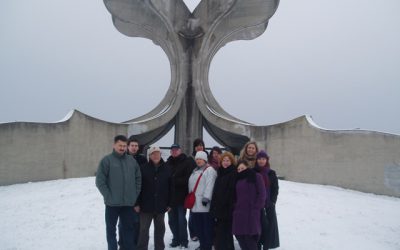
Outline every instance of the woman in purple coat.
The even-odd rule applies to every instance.
[[[233,214],[233,219],[232,232],[236,237],[242,250],[257,250],[257,245],[261,232],[261,211],[264,206],[266,197],[266,192],[262,176],[249,168],[249,163],[244,160],[238,162],[237,172],[238,172],[237,176],[235,200]]]

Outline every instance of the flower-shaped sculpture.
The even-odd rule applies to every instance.
[[[129,125],[128,134],[137,136],[143,144],[148,144],[158,139],[166,133],[175,125],[175,141],[183,145],[187,151],[194,139],[202,136],[203,126],[220,143],[237,152],[256,133],[257,127],[249,123],[236,118],[224,111],[212,95],[209,85],[208,78],[210,64],[217,51],[230,41],[238,40],[253,39],[263,33],[267,26],[269,18],[274,14],[278,6],[279,0],[202,0],[192,14],[182,0],[172,0],[168,1],[158,0],[104,0],[105,5],[111,14],[114,25],[122,33],[128,36],[149,38],[163,49],[169,58],[171,69],[171,81],[170,86],[164,98],[157,107],[143,116],[127,121]]]
[[[129,125],[128,134],[137,136],[143,144],[147,144],[157,140],[175,125],[175,141],[183,145],[185,149],[189,149],[194,139],[202,136],[203,126],[220,143],[237,152],[252,136],[252,125],[230,115],[222,109],[212,94],[208,82],[208,76],[211,60],[220,48],[230,41],[252,39],[260,35],[265,31],[269,19],[275,12],[278,6],[279,0],[202,0],[192,14],[182,0],[163,1],[159,0],[104,0],[105,5],[111,14],[115,27],[123,34],[134,37],[144,37],[150,39],[164,50],[167,55],[171,65],[171,81],[170,86],[164,98],[157,107],[143,116],[127,121]]]

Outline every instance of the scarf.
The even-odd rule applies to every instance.
[[[241,172],[237,173],[237,180],[247,179],[247,182],[256,183],[256,172],[251,169],[247,168]]]
[[[251,168],[255,168],[254,167],[256,163],[256,156],[248,156],[246,153],[243,158],[249,163],[249,167]]]
[[[223,176],[232,172],[236,171],[236,169],[234,165],[231,165],[226,168],[222,167],[222,166],[217,170],[218,176]]]
[[[260,173],[263,178],[266,190],[266,201],[265,203],[267,208],[269,206],[270,202],[270,189],[271,183],[269,179],[269,173],[271,169],[270,168],[268,163],[267,165],[262,167],[257,164],[256,165],[254,169],[256,172]]]
[[[216,171],[220,166],[219,165],[219,161],[214,159],[210,159],[209,162],[210,166],[212,166]]]

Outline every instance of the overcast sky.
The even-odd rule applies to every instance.
[[[400,134],[400,0],[282,0],[264,35],[250,41],[237,41],[228,44],[218,52],[211,64],[210,85],[214,95],[224,109],[238,118],[260,125],[266,125],[287,121],[305,114],[311,115],[317,124],[327,129],[352,129],[356,128]],[[124,121],[146,113],[156,106],[165,94],[170,82],[170,71],[168,59],[162,49],[146,39],[125,37],[113,27],[110,15],[101,0],[2,0],[0,4],[0,122],[18,121],[53,122],[61,119],[72,109],[77,109],[91,116],[114,122]],[[196,3],[187,0],[192,8]]]

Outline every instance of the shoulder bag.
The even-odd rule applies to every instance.
[[[202,176],[202,175],[207,168],[207,166],[202,172],[198,178],[196,182],[195,186],[192,192],[191,192],[185,197],[184,204],[184,208],[189,209],[193,208],[195,203],[196,197],[195,198],[195,193],[197,189],[199,182]]]

